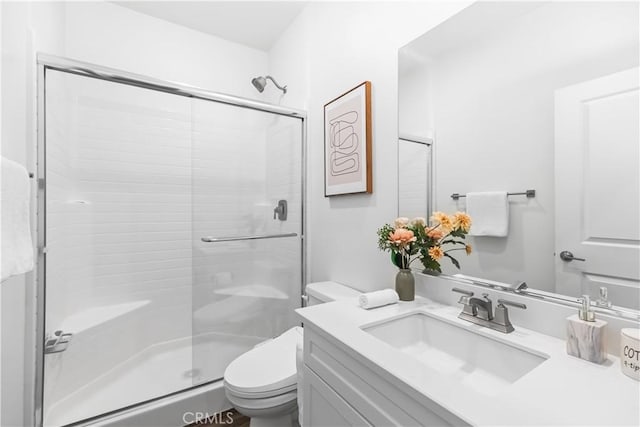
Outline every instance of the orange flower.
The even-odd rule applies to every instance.
[[[429,229],[426,233],[429,238],[436,240],[440,240],[445,234],[439,227],[434,227],[436,228]]]
[[[453,228],[460,228],[466,232],[469,232],[472,223],[471,218],[469,215],[463,212],[456,212],[453,217]]]
[[[400,247],[406,246],[406,245],[417,240],[412,231],[407,229],[401,228],[397,228],[393,233],[389,235],[389,242],[394,245]]]
[[[453,221],[449,216],[442,212],[436,211],[431,215],[431,221],[437,223],[441,228],[443,232],[448,233],[453,227]]]
[[[440,246],[433,246],[435,247],[431,247],[428,251],[429,256],[434,260],[438,261],[439,260],[444,256],[444,252]]]
[[[470,255],[472,252],[472,246],[470,244],[466,244],[465,247],[465,251],[467,255]]]

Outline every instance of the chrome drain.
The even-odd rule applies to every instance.
[[[200,369],[190,369],[192,370],[188,370],[183,373],[183,377],[188,378],[194,378],[199,377],[201,372]]]

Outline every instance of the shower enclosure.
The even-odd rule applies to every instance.
[[[38,230],[40,253],[38,270],[39,332],[38,384],[41,388],[41,402],[36,402],[44,426],[69,425],[220,380],[228,363],[240,354],[294,325],[293,310],[300,306],[303,276],[303,178],[305,128],[304,113],[59,58],[39,56],[39,199]]]

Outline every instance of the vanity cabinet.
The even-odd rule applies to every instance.
[[[303,421],[304,427],[329,426],[386,426],[390,425],[411,426],[420,426],[471,425],[466,422],[393,377],[389,374],[376,368],[366,359],[310,323],[305,323],[304,346]]]

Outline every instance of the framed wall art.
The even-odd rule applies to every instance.
[[[366,81],[327,103],[324,108],[325,197],[345,194],[364,193],[372,193],[372,148],[371,85],[370,81]]]

